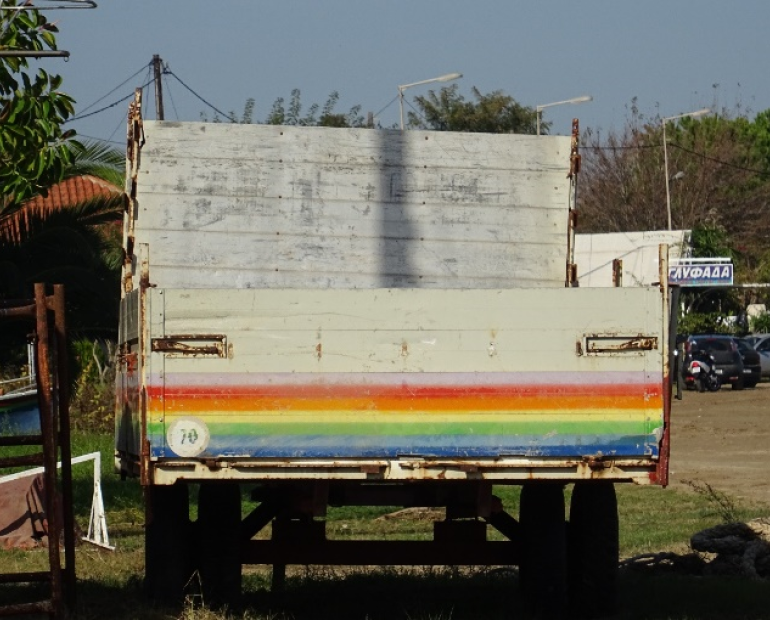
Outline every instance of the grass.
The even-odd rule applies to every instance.
[[[142,593],[144,519],[141,488],[136,480],[121,481],[113,472],[111,437],[79,434],[73,437],[73,455],[99,450],[102,454],[102,484],[110,540],[118,549],[113,553],[85,543],[77,549],[78,607],[75,619],[220,620],[227,618],[248,620],[365,619],[444,620],[522,618],[514,568],[384,567],[351,569],[344,567],[290,567],[283,595],[270,594],[270,572],[266,566],[244,567],[244,598],[236,610],[214,612],[206,609],[198,597],[177,608],[160,607],[147,602]],[[727,513],[742,520],[770,514],[770,507],[737,503],[721,490],[709,488],[707,481],[693,481],[690,491],[618,485],[622,557],[665,551],[687,552],[689,538],[695,532],[722,523]],[[634,620],[738,620],[770,617],[770,588],[766,582],[623,570],[620,583],[623,612],[615,618]],[[377,519],[396,509],[382,508],[331,508],[327,517],[329,538],[428,539],[432,536],[432,521],[417,514],[399,518]],[[83,531],[87,528],[92,494],[92,463],[73,468],[76,520]],[[0,572],[34,571],[46,568],[47,551],[0,550]],[[519,487],[497,487],[496,492],[511,512],[516,515]],[[0,586],[0,604],[31,594],[27,587]],[[490,539],[501,536],[490,527]]]

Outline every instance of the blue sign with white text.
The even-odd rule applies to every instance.
[[[669,284],[689,287],[704,286],[731,286],[733,283],[733,265],[729,263],[701,263],[699,264],[693,264],[670,266],[668,278]]]

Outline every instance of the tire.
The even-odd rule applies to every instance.
[[[731,384],[732,389],[735,390],[740,390],[744,389],[744,381],[743,377],[741,377]]]
[[[576,618],[597,618],[613,614],[617,610],[619,559],[619,526],[615,488],[611,482],[576,482],[572,495],[568,531],[568,591],[572,616]]]
[[[712,392],[716,392],[720,390],[722,386],[721,379],[717,376],[713,376],[708,382],[708,390]]]
[[[200,576],[204,602],[209,605],[216,607],[227,605],[231,607],[236,604],[241,594],[242,568],[240,555],[241,547],[241,500],[240,489],[237,483],[221,482],[201,483],[199,494],[198,519],[196,523],[199,552],[197,564]]]
[[[183,601],[185,588],[192,574],[192,564],[190,551],[191,531],[188,491],[186,484],[178,483],[171,486],[150,486],[145,491],[146,526],[145,537],[145,589],[148,596],[153,599],[174,604]]]
[[[521,554],[519,575],[520,585],[525,604],[537,618],[558,619],[566,617],[567,605],[567,555],[565,514],[563,490],[563,486],[544,483],[524,485],[520,498]]]
[[[745,382],[745,384],[744,384],[746,388],[756,388],[758,381],[754,380],[750,380],[752,381]]]

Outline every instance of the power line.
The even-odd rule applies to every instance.
[[[134,92],[108,105],[89,113],[77,115],[66,120],[65,123],[81,120],[95,115],[112,108],[128,100],[134,96]],[[155,79],[152,79],[140,87],[138,87],[143,89],[153,83]]]
[[[373,115],[376,118],[399,98],[399,95],[396,95],[394,98],[389,101],[386,105]]]
[[[176,79],[181,85],[202,102],[216,112],[227,119],[232,120],[231,115],[227,114],[223,112],[207,101],[184,82],[174,73],[170,69],[164,70],[164,74],[170,75]]]
[[[99,142],[105,142],[118,145],[125,145],[125,141],[122,142],[109,139],[105,140],[106,139],[84,134],[77,134],[77,138],[85,138]]]
[[[742,166],[723,160],[718,159],[690,149],[676,143],[669,143],[670,147],[675,148],[705,160],[727,167],[759,175],[766,176],[770,174],[767,170],[763,170]],[[582,149],[591,150],[630,150],[657,149],[663,146],[660,144],[646,144],[642,145],[601,146],[595,145],[581,147]]]
[[[103,96],[81,110],[80,115],[86,112],[97,104],[99,103],[133,79],[138,75],[145,69],[147,65],[145,65],[124,81],[120,84],[111,90]]]
[[[750,168],[721,160],[711,157],[702,153],[699,153],[677,144],[671,142],[670,146],[691,154],[695,155],[705,160],[735,169],[760,175],[769,175],[768,171]]]
[[[171,91],[170,85],[167,81],[166,86],[166,91],[168,94],[171,101],[172,107],[174,111],[175,119],[179,121],[179,114],[175,104],[175,99],[174,101],[173,95]]]

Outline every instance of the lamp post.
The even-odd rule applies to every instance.
[[[538,105],[536,107],[536,124],[537,128],[536,133],[540,136],[541,122],[542,110],[546,108],[568,104],[577,104],[592,101],[594,97],[586,95],[562,101]]]
[[[670,195],[670,181],[668,169],[667,143],[666,136],[666,126],[668,122],[687,117],[692,118],[704,115],[711,112],[710,108],[704,108],[699,110],[663,118],[661,120],[663,132],[664,166],[666,185],[666,194],[667,220],[668,230],[672,230],[671,198]]]
[[[412,87],[432,83],[453,81],[463,77],[461,73],[450,73],[437,77],[408,84],[400,85],[398,87],[400,110],[400,126],[401,130],[404,130],[404,110],[403,105],[404,95],[404,91]]]

